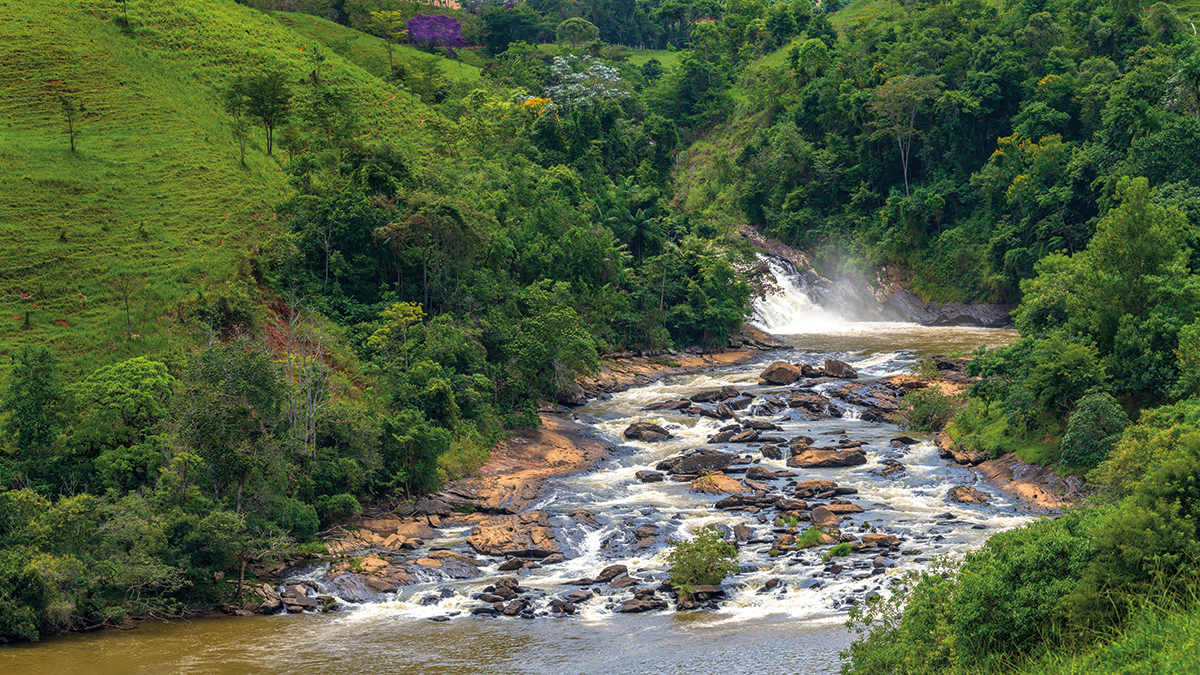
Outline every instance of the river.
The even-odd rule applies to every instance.
[[[842,558],[845,570],[831,575],[814,550],[769,556],[772,523],[751,513],[713,510],[717,497],[692,493],[685,482],[641,483],[633,474],[685,450],[698,447],[725,422],[680,414],[641,411],[650,402],[682,398],[701,389],[730,385],[761,399],[788,389],[757,385],[757,374],[773,360],[822,364],[827,357],[845,360],[867,381],[905,370],[919,357],[936,353],[966,353],[983,343],[993,346],[1015,340],[1015,331],[854,321],[814,304],[783,277],[784,293],[759,304],[755,322],[792,344],[793,350],[768,353],[761,362],[695,375],[680,376],[591,402],[577,410],[619,449],[596,470],[555,481],[535,507],[554,515],[568,561],[521,573],[520,584],[532,590],[538,617],[482,619],[468,614],[483,586],[508,574],[495,570],[500,560],[488,560],[482,579],[436,579],[340,612],[145,624],[133,631],[110,630],[0,648],[0,673],[15,675],[323,673],[546,674],[585,673],[836,673],[851,636],[843,626],[849,606],[871,593],[884,593],[903,571],[924,568],[933,555],[958,556],[982,543],[990,534],[1028,522],[1032,516],[997,492],[987,507],[957,505],[944,499],[950,486],[973,484],[976,476],[941,460],[929,440],[900,449],[888,444],[900,432],[894,425],[859,421],[855,406],[839,404],[840,417],[812,422],[786,413],[767,418],[784,428],[780,435],[861,441],[870,461],[862,467],[796,470],[796,480],[824,479],[858,491],[849,498],[866,509],[843,522],[842,532],[874,531],[900,536],[904,543],[883,570],[875,570],[869,556]],[[543,615],[549,598],[578,587],[566,583],[618,562],[650,586],[665,579],[667,539],[685,537],[707,524],[749,526],[756,537],[739,549],[740,572],[726,580],[727,598],[716,611],[617,614],[613,610],[634,591],[597,588],[597,597],[579,604],[576,615],[558,619]],[[635,418],[655,422],[670,430],[674,438],[658,443],[626,442],[620,433]],[[466,553],[466,528],[445,530],[435,545]],[[598,515],[598,527],[565,526],[568,511],[583,507]],[[642,524],[657,526],[656,545],[638,549],[628,533]],[[786,471],[783,460],[762,459],[752,447],[731,448],[770,471]],[[875,476],[884,459],[898,459],[906,469],[897,479]]]

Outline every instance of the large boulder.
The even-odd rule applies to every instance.
[[[841,522],[841,517],[834,513],[824,506],[818,506],[811,510],[810,515],[813,524],[818,527],[825,528],[836,528]]]
[[[747,480],[762,481],[771,481],[776,479],[776,475],[760,466],[751,466],[746,471],[745,476]]]
[[[807,498],[826,493],[832,494],[838,486],[836,482],[824,480],[810,480],[797,483],[794,487],[794,495],[798,498]]]
[[[787,466],[795,468],[823,468],[846,467],[862,465],[868,463],[865,454],[858,448],[843,450],[836,450],[829,448],[810,448],[791,457],[787,461]]]
[[[693,480],[690,485],[690,491],[707,494],[751,494],[753,490],[736,480],[720,472],[703,475]]]
[[[632,440],[640,440],[646,442],[652,442],[664,440],[671,437],[669,432],[659,425],[647,422],[635,422],[625,429],[623,433],[626,438]]]
[[[898,547],[901,543],[899,537],[894,535],[872,534],[866,534],[861,537],[863,544],[869,547]]]
[[[702,390],[691,396],[690,400],[694,402],[707,403],[717,401],[724,401],[738,397],[740,393],[734,386],[727,385],[720,388]]]
[[[973,505],[986,505],[990,498],[990,494],[972,487],[964,486],[958,486],[949,490],[948,494],[948,498],[953,501],[959,503]]]
[[[795,382],[803,376],[801,368],[785,362],[779,361],[768,366],[765,370],[760,373],[759,378],[769,384],[782,385],[789,385]]]
[[[830,402],[828,398],[819,394],[802,391],[796,391],[791,394],[788,399],[788,406],[792,408],[797,408],[807,413],[811,419],[826,419],[830,417]]]
[[[475,550],[482,554],[495,556],[540,558],[555,554],[562,553],[551,526],[548,514],[542,511],[530,511],[510,516],[498,516],[485,519],[476,525],[467,539],[467,543]]]
[[[563,405],[570,406],[580,406],[586,403],[586,394],[583,389],[578,383],[573,382],[559,392],[556,397],[558,402]]]
[[[858,375],[855,369],[849,363],[834,359],[827,359],[825,362],[824,371],[827,376],[842,379],[856,379]]]
[[[605,583],[617,578],[628,573],[628,569],[625,565],[615,564],[605,568],[594,577],[595,583]]]
[[[698,474],[710,471],[721,471],[731,465],[737,456],[715,450],[699,449],[689,454],[668,458],[658,463],[655,467],[657,471],[666,471],[672,475],[685,474]]]
[[[436,530],[428,525],[419,521],[415,522],[399,523],[395,529],[397,535],[406,539],[411,539],[415,538],[425,540],[437,538],[438,534]]]
[[[366,584],[364,579],[361,575],[353,573],[343,573],[329,578],[329,583],[334,589],[334,594],[345,601],[356,604],[362,604],[374,600],[377,596],[376,592],[372,591]]]

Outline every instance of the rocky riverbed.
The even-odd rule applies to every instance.
[[[484,617],[565,618],[688,609],[794,611],[793,603],[812,615],[842,611],[872,594],[886,592],[900,571],[925,567],[934,555],[956,555],[982,542],[988,532],[1026,522],[1029,507],[1062,507],[1065,491],[1043,479],[1042,499],[1026,499],[1030,490],[995,490],[966,468],[986,460],[943,443],[901,435],[890,422],[902,393],[927,384],[897,370],[898,360],[802,359],[723,366],[724,370],[698,374],[682,373],[591,402],[570,420],[546,414],[544,428],[514,437],[479,478],[461,481],[391,517],[357,520],[326,543],[335,556],[331,561],[281,571],[286,581],[258,586],[259,601],[239,609],[244,612],[312,612],[382,604],[410,616],[439,621]],[[699,590],[681,605],[666,577],[665,554],[669,540],[686,537],[703,525],[714,525],[739,547],[740,570],[721,585]],[[949,384],[966,377],[952,360],[943,370]],[[849,545],[849,556],[831,558],[824,554],[841,542]],[[1031,485],[1039,479],[1008,463],[1002,465]],[[1001,468],[986,474],[997,485],[1008,485]],[[801,536],[811,527],[821,530],[816,540]]]

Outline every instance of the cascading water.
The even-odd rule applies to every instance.
[[[767,262],[774,277],[774,284],[780,291],[767,296],[756,303],[752,323],[763,330],[775,334],[795,334],[832,331],[847,323],[846,319],[837,313],[823,308],[817,305],[805,279],[789,261],[768,257]]]

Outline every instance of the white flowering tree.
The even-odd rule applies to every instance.
[[[617,70],[592,57],[568,55],[554,58],[550,70],[550,80],[552,84],[547,89],[547,95],[561,108],[568,111],[577,107],[590,107],[601,100],[623,98],[630,96],[628,86],[621,78]]]

